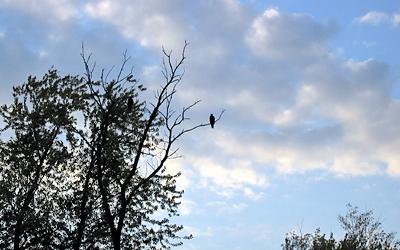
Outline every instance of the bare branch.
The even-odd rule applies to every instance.
[[[209,126],[210,124],[211,123],[207,123],[205,124],[200,124],[191,128],[182,130],[182,131],[175,136],[174,137],[172,141],[173,142],[175,141],[184,134],[188,132],[192,131],[200,127]],[[219,121],[221,119],[222,115],[225,111],[225,109],[223,109],[220,114],[218,118],[215,122]]]
[[[92,54],[90,54],[86,59],[84,51],[84,45],[82,41],[82,51],[81,56],[83,60],[85,67],[85,73],[87,80],[87,84],[89,87],[90,91],[93,96],[94,101],[95,101],[100,108],[104,111],[104,110],[101,103],[101,99],[98,94],[99,93],[95,91],[93,87],[93,83],[92,78],[93,72],[95,68],[96,63],[95,62],[91,70],[89,67],[89,62]]]
[[[171,53],[167,54],[163,47],[163,52],[167,59],[168,59],[168,63],[170,67],[170,75],[166,67],[164,68],[165,72],[164,76],[170,76],[165,80],[167,80],[166,84],[162,87],[161,91],[157,95],[157,102],[154,106],[153,110],[150,115],[149,120],[148,120],[138,146],[138,152],[142,152],[143,147],[151,127],[156,118],[159,113],[160,106],[164,104],[167,99],[173,95],[177,91],[174,91],[176,84],[175,84],[173,88],[172,93],[168,94],[168,90],[171,84],[176,82],[177,84],[180,79],[178,74],[176,73],[185,60],[185,56],[184,52],[188,44],[185,40],[185,45],[183,50],[182,57],[179,62],[173,67],[171,61]],[[132,168],[125,180],[122,186],[122,191],[125,191],[134,174],[135,174],[137,169],[140,157],[140,154],[137,154],[135,158],[133,163]],[[161,168],[161,167],[155,170],[150,176],[154,176]],[[168,145],[166,153],[168,154],[171,145]],[[163,62],[165,67],[165,62]],[[149,180],[148,178],[146,182]]]
[[[104,80],[104,82],[107,82],[108,81],[108,77],[110,73],[111,73],[114,68],[114,66],[112,66],[110,70],[108,72]],[[102,75],[102,81],[103,79],[103,73]],[[104,72],[104,69],[103,70]]]

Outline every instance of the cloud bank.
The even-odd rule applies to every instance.
[[[210,112],[215,114],[223,109],[227,110],[215,129],[202,129],[181,140],[179,147],[187,159],[176,168],[187,172],[187,185],[193,184],[189,177],[201,177],[198,182],[227,196],[238,190],[244,190],[243,194],[256,200],[264,193],[256,193],[251,187],[265,188],[270,185],[269,176],[320,170],[324,173],[340,176],[384,174],[394,176],[400,176],[399,133],[400,101],[391,97],[390,92],[397,83],[394,79],[391,65],[372,59],[360,61],[343,58],[331,46],[331,42],[341,30],[336,22],[320,22],[306,14],[281,13],[276,7],[258,11],[249,4],[233,0],[203,1],[152,1],[141,2],[124,0],[118,1],[4,1],[0,2],[0,10],[16,20],[23,15],[28,15],[30,21],[20,22],[18,28],[10,24],[0,28],[1,51],[8,63],[1,63],[2,75],[19,75],[24,78],[1,77],[1,87],[22,83],[27,75],[42,72],[45,67],[60,64],[65,74],[78,72],[80,47],[83,40],[100,64],[109,67],[120,60],[121,53],[127,48],[134,52],[135,73],[140,76],[142,83],[160,85],[156,82],[161,79],[158,66],[162,46],[179,56],[185,39],[190,43],[187,53],[186,72],[177,101],[184,106],[199,99],[203,100],[192,112],[192,122],[206,122]],[[395,27],[400,21],[399,14],[371,12],[355,20],[361,23],[378,24],[389,20]],[[26,62],[20,72],[21,62]]]

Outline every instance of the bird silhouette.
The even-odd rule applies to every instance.
[[[213,114],[211,114],[209,120],[210,120],[210,124],[212,128],[214,128],[215,120],[215,116],[214,118]]]
[[[132,97],[129,97],[127,106],[127,110],[130,111],[131,110],[133,105],[133,101]]]

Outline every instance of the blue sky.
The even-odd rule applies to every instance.
[[[337,221],[337,214],[345,214],[347,202],[360,207],[362,211],[367,207],[374,209],[376,217],[381,216],[385,231],[400,231],[400,63],[400,2],[396,0],[336,1],[275,1],[199,0],[144,1],[122,0],[113,1],[21,0],[0,0],[0,97],[3,103],[12,101],[11,86],[23,83],[29,75],[41,76],[53,65],[64,74],[83,74],[84,68],[80,56],[82,41],[96,63],[99,70],[121,64],[122,54],[127,49],[137,78],[152,91],[163,82],[160,67],[162,45],[178,58],[185,40],[189,42],[185,67],[186,72],[176,99],[176,106],[185,106],[197,100],[202,100],[191,112],[191,124],[206,122],[210,113],[218,114],[223,108],[227,110],[214,129],[204,128],[189,134],[176,145],[185,157],[168,163],[168,170],[172,172],[182,171],[178,185],[185,190],[181,208],[181,216],[174,221],[185,225],[185,232],[194,234],[194,238],[178,249],[280,249],[286,233],[303,227],[303,232],[312,232],[319,226],[324,233],[334,232],[338,239],[344,234]]]

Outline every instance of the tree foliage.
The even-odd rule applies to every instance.
[[[361,213],[358,208],[349,204],[347,205],[348,211],[345,216],[339,215],[338,220],[346,233],[343,239],[336,241],[331,233],[329,238],[327,239],[325,234],[321,235],[319,227],[314,233],[308,233],[304,235],[293,232],[286,235],[285,242],[282,246],[282,250],[396,250],[400,249],[400,241],[395,238],[395,232],[385,233],[379,220],[375,220],[373,216],[373,210],[369,209],[365,212]]]
[[[162,72],[166,81],[155,94],[155,102],[142,101],[140,94],[147,89],[136,80],[131,71],[124,70],[129,59],[125,53],[123,63],[114,79],[108,80],[110,73],[103,70],[98,80],[94,80],[94,66],[90,66],[91,55],[87,56],[81,51],[86,73],[84,77],[70,76],[61,77],[55,68],[51,68],[41,80],[31,76],[23,85],[13,88],[14,103],[1,106],[0,110],[5,126],[0,130],[12,135],[6,140],[0,142],[0,249],[165,249],[182,244],[182,240],[193,236],[179,236],[182,226],[171,223],[170,218],[179,215],[177,209],[183,191],[176,189],[176,179],[180,174],[172,175],[166,173],[166,161],[176,156],[177,150],[172,148],[175,141],[186,133],[209,124],[202,124],[188,128],[183,127],[189,109],[199,102],[193,103],[178,113],[172,110],[172,101],[184,72],[182,66],[185,60],[186,42],[181,57],[174,64],[170,52],[163,51]]]

